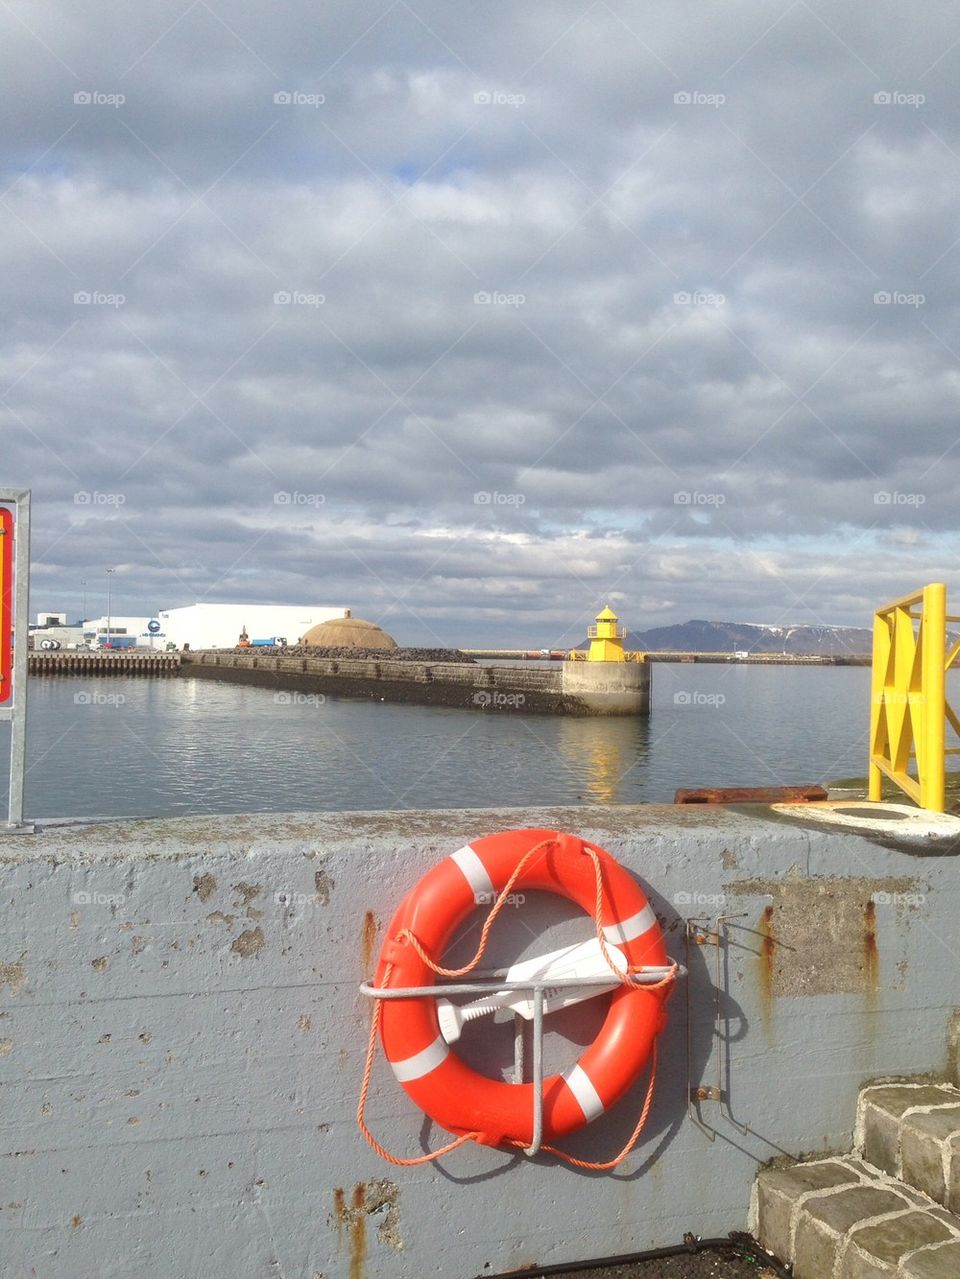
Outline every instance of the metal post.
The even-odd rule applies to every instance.
[[[1,833],[31,832],[34,827],[23,822],[23,804],[26,748],[30,547],[30,490],[0,490],[0,503],[15,508],[14,543],[14,650],[12,670],[13,701],[11,707],[3,709],[0,720],[7,719],[11,723],[8,815],[6,823],[0,826]]]
[[[107,579],[107,618],[106,647],[112,650],[111,627],[111,587],[112,575],[117,571],[113,568],[106,569]]]
[[[924,586],[921,625],[921,679],[922,701],[921,709],[922,743],[917,741],[918,765],[922,808],[942,813],[945,805],[945,664],[946,586],[940,582]]]
[[[870,801],[879,802],[882,797],[882,772],[873,760],[877,750],[877,736],[879,723],[884,712],[883,699],[890,643],[890,629],[888,619],[879,611],[874,614],[871,681],[870,736],[869,744],[868,797]]]
[[[544,990],[542,986],[535,986],[534,991],[533,1048],[533,1119],[531,1147],[525,1148],[524,1153],[530,1156],[536,1155],[541,1149],[543,1138],[543,1009]]]

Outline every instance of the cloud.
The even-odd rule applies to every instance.
[[[147,612],[204,598],[348,603],[361,615],[386,616],[409,642],[554,642],[612,597],[631,626],[703,616],[864,624],[873,605],[950,571],[958,514],[957,155],[952,8],[933,2],[907,42],[891,37],[898,6],[868,29],[843,7],[741,5],[736,23],[689,3],[657,16],[628,3],[503,13],[454,4],[286,6],[282,14],[161,3],[116,25],[112,5],[89,5],[82,24],[57,3],[24,22],[2,15],[10,119],[2,172],[0,280],[7,323],[0,346],[0,420],[7,482],[35,490],[36,606],[79,609],[80,581],[118,563],[126,607]],[[123,496],[122,503],[77,504],[76,492]]]

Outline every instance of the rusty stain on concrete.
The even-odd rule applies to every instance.
[[[147,942],[145,938],[139,935],[134,935],[131,939],[131,943],[133,955],[138,955],[145,949]]]
[[[721,855],[721,865],[724,870],[736,869],[740,863],[740,859],[737,853],[728,849],[724,849]]]
[[[80,919],[80,912],[75,910],[70,912],[69,920],[71,929],[76,929],[79,927]]]
[[[145,1044],[149,1043],[153,1037],[152,1033],[148,1031],[144,1031],[138,1036],[139,1040]]]
[[[378,928],[377,922],[373,911],[368,910],[365,914],[361,934],[361,973],[365,976],[370,973]]]
[[[350,1262],[349,1279],[363,1279],[364,1266],[367,1250],[365,1203],[366,1188],[363,1182],[355,1184],[352,1202],[352,1218],[350,1230]]]
[[[336,1231],[338,1252],[342,1245],[342,1232],[347,1219],[345,1200],[345,1194],[343,1188],[338,1187],[334,1189],[333,1197],[334,1203],[333,1220]]]
[[[396,1251],[402,1250],[403,1244],[400,1232],[399,1185],[387,1179],[378,1179],[367,1183],[355,1183],[349,1207],[343,1188],[336,1188],[333,1193],[332,1223],[336,1231],[338,1251],[342,1249],[344,1230],[349,1229],[349,1279],[363,1279],[368,1249],[367,1230],[367,1217],[383,1214],[377,1228],[378,1241]]]
[[[72,1229],[79,1229],[82,1224],[82,1219],[80,1215],[74,1215],[71,1222]]]
[[[217,882],[215,877],[208,872],[201,875],[194,876],[193,881],[193,892],[197,894],[201,902],[206,902],[215,890],[217,886]]]
[[[231,927],[235,920],[236,916],[231,914],[225,914],[221,911],[217,910],[207,915],[208,922],[215,923],[222,923],[227,927]]]
[[[863,935],[863,955],[866,984],[868,993],[876,993],[879,989],[879,952],[877,943],[876,924],[876,907],[874,902],[871,898],[865,903],[864,910]]]
[[[14,1041],[11,1039],[4,1038],[6,1039],[0,1039],[0,1057],[8,1055],[12,1049]]]
[[[312,1020],[310,1016],[306,1014],[301,1014],[298,1018],[297,1023],[297,1027],[301,1032],[305,1033],[310,1031],[312,1027]]]
[[[908,894],[916,888],[911,877],[872,878],[808,877],[793,875],[781,880],[759,879],[727,883],[726,892],[731,896],[766,896],[770,901],[763,912],[755,937],[751,941],[749,929],[741,932],[740,939],[758,955],[762,997],[767,1001],[781,996],[815,996],[847,993],[864,995],[876,989],[879,973],[873,900],[877,894]],[[737,925],[729,925],[732,936]]]
[[[318,898],[323,905],[329,904],[331,892],[335,885],[333,879],[323,870],[315,872],[314,878],[316,894]]]
[[[266,940],[262,930],[258,925],[255,929],[244,930],[231,944],[230,950],[245,958],[258,956],[266,946]]]
[[[25,967],[23,961],[27,952],[23,952],[17,962],[0,963],[0,987],[7,985],[12,993],[17,993],[23,985],[26,979]]]
[[[758,932],[760,940],[759,957],[759,985],[764,1023],[769,1035],[770,1021],[773,1007],[776,938],[773,931],[773,919],[774,909],[772,905],[767,905],[764,910],[759,921]]]
[[[91,964],[95,971],[102,973],[108,968],[109,959],[107,956],[101,956],[91,961]]]

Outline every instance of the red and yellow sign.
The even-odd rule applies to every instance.
[[[13,562],[14,518],[12,512],[0,507],[0,705],[9,702],[12,696],[13,608]]]

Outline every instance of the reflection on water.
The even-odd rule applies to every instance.
[[[832,668],[657,665],[653,672],[653,710],[649,720],[533,716],[510,710],[486,713],[338,700],[279,701],[270,690],[184,679],[31,679],[26,810],[34,817],[157,815],[204,813],[670,802],[678,787],[797,784],[865,773],[870,673],[866,668]],[[0,726],[0,765],[6,762],[8,731]]]
[[[649,756],[650,720],[637,718],[611,719],[565,718],[558,721],[556,736],[556,749],[572,777],[576,778],[581,791],[579,798],[584,803],[606,804],[620,802],[631,771],[643,772]]]

